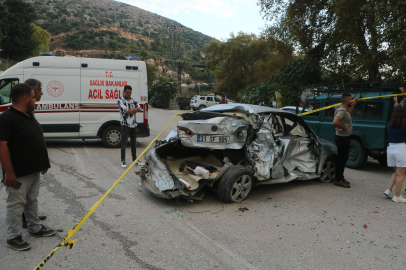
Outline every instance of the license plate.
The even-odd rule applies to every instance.
[[[229,143],[229,137],[227,136],[214,136],[198,135],[197,137],[197,141],[200,142],[220,143]]]

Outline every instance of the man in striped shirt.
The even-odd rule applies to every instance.
[[[125,155],[126,147],[129,136],[131,143],[131,152],[133,162],[136,158],[136,134],[137,130],[136,113],[142,111],[142,110],[136,99],[131,97],[132,91],[132,87],[127,84],[124,88],[124,96],[118,100],[117,104],[120,111],[121,121],[121,167],[124,168],[128,166],[126,166]],[[143,165],[139,161],[136,165]]]

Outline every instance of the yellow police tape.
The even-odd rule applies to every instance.
[[[298,115],[298,116],[302,116],[313,113],[324,110],[334,107],[340,106],[341,104],[342,103],[339,103],[335,104],[320,108],[309,111],[299,114]],[[406,93],[401,93],[403,94],[396,94],[386,95],[363,98],[358,99],[360,100],[365,100],[378,98],[387,97],[401,96],[406,95]]]
[[[83,218],[69,231],[68,231],[66,235],[60,244],[39,264],[33,270],[38,270],[42,268],[45,264],[58,250],[61,246],[65,246],[70,249],[72,249],[77,239],[69,240],[76,232],[86,221],[104,200],[119,183],[124,177],[140,159],[153,144],[162,134],[175,119],[182,114],[177,114],[165,127],[155,138],[147,147],[119,178],[115,182],[99,200],[88,210]]]

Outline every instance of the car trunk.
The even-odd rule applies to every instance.
[[[187,197],[197,199],[202,197],[202,188],[207,185],[212,186],[222,175],[228,167],[233,164],[223,162],[224,156],[223,151],[216,150],[188,148],[182,145],[180,139],[175,139],[174,141],[158,146],[153,147],[146,155],[146,161],[147,169],[144,176],[141,173],[142,184],[158,196],[166,198],[183,197]],[[196,175],[191,171],[196,169],[196,166],[202,167],[209,171],[209,175]]]

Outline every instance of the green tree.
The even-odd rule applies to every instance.
[[[2,51],[0,53],[1,57],[20,61],[32,56],[34,49],[38,46],[37,42],[31,39],[34,31],[30,24],[36,19],[36,13],[34,8],[31,4],[21,0],[6,0],[1,2],[0,3],[0,22],[2,34],[3,36],[1,44]]]
[[[259,38],[253,34],[248,34],[240,32],[236,37],[233,33],[226,42],[221,42],[213,39],[208,45],[204,47],[207,53],[207,69],[213,72],[220,82],[217,86],[217,90],[229,93],[235,95],[246,88],[253,87],[263,82],[267,82],[271,79],[273,75],[279,73],[281,67],[292,61],[293,48],[289,45],[278,41],[270,37],[266,38]]]
[[[321,65],[338,74],[350,74],[354,80],[361,78],[366,78],[371,81],[379,81],[384,78],[405,79],[406,69],[406,58],[404,53],[406,49],[406,1],[364,0],[335,0],[331,1],[319,0],[258,0],[263,15],[273,23],[266,33],[281,40],[297,44],[302,52],[307,58],[320,61]]]
[[[144,59],[145,60],[148,56],[148,54],[149,56],[148,51],[144,50],[142,51],[141,51],[140,55],[142,59]]]
[[[156,78],[156,70],[155,66],[147,63],[146,65],[147,67],[147,74],[148,88],[151,88]]]
[[[165,109],[169,107],[169,104],[170,100],[174,98],[179,90],[178,85],[174,83],[170,82],[160,82],[150,88],[149,93],[149,101],[152,106],[156,108],[163,108]]]
[[[51,34],[49,33],[45,30],[38,26],[33,23],[30,25],[34,28],[34,32],[32,36],[32,40],[33,40],[38,44],[36,48],[35,48],[33,52],[33,56],[37,56],[39,55],[39,51],[45,51],[49,50],[49,48],[48,44],[51,38]]]

